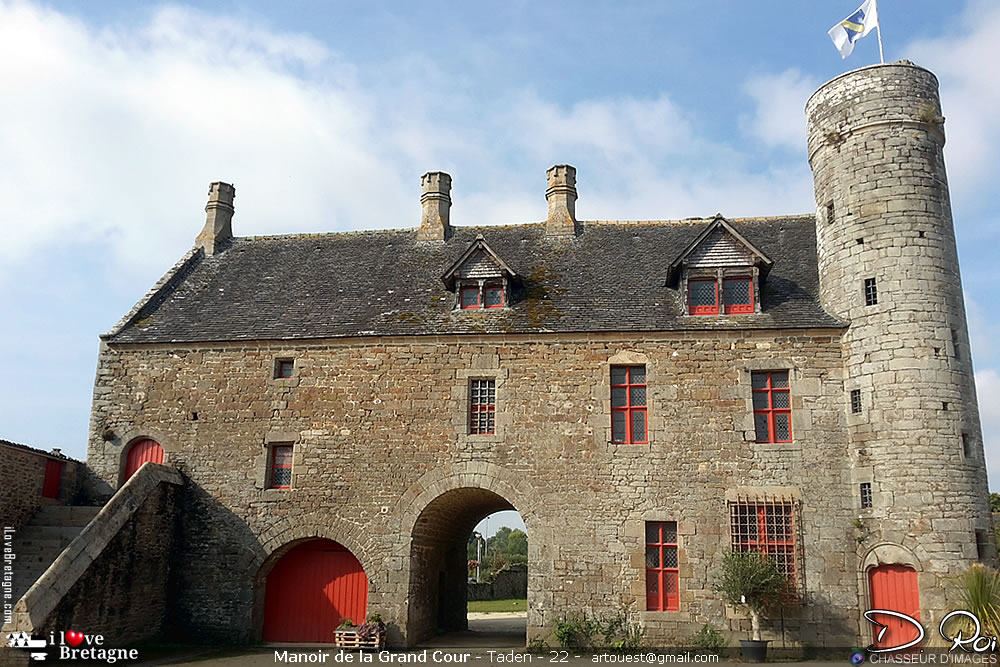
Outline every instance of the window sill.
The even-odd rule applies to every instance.
[[[618,443],[609,441],[606,444],[606,450],[610,453],[626,457],[635,456],[642,456],[648,454],[651,450],[651,443],[637,444]]]
[[[785,443],[761,443],[755,441],[751,443],[755,450],[765,452],[782,452],[801,453],[802,449],[801,444],[795,442]]]
[[[291,488],[284,489],[274,488],[261,489],[260,501],[279,501],[288,499],[292,490]]]

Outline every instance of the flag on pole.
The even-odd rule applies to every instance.
[[[844,59],[852,53],[855,41],[866,36],[874,29],[878,27],[878,18],[876,0],[866,0],[859,9],[829,30],[829,35]]]

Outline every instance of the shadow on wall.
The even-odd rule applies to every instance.
[[[491,581],[478,583],[469,582],[467,599],[471,601],[492,600],[523,599],[527,597],[527,567],[512,567],[495,573]]]

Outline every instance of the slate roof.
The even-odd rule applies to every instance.
[[[229,248],[212,256],[193,255],[190,261],[178,263],[180,274],[161,281],[163,288],[104,337],[113,343],[141,343],[297,339],[358,336],[487,333],[586,332],[842,327],[846,325],[825,312],[819,304],[814,216],[732,219],[728,223],[775,262],[763,284],[762,313],[756,315],[697,317],[686,315],[679,288],[666,285],[670,262],[712,222],[708,219],[662,222],[584,222],[577,237],[547,238],[542,224],[454,228],[447,242],[417,241],[415,229],[305,235],[236,238]],[[465,252],[478,234],[524,281],[513,293],[510,307],[499,311],[455,311],[453,294],[443,284],[441,274]]]

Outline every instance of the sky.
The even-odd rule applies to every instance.
[[[421,173],[442,169],[454,176],[452,222],[459,226],[544,220],[545,169],[559,162],[577,166],[580,219],[672,219],[721,213],[731,217],[811,213],[815,207],[805,145],[804,103],[817,86],[845,71],[879,62],[876,34],[864,38],[844,61],[825,33],[856,9],[861,0],[678,1],[453,3],[445,2],[259,2],[129,3],[83,0],[48,3],[0,1],[0,322],[0,347],[6,354],[7,381],[0,383],[0,438],[84,458],[99,334],[106,332],[191,245],[202,226],[208,184],[219,179],[236,184],[234,231],[238,236],[418,226]],[[991,485],[1000,491],[1000,313],[990,306],[999,276],[1000,215],[994,201],[1000,120],[1000,4],[993,1],[882,0],[879,7],[886,61],[909,59],[939,75],[947,135],[946,156]]]

